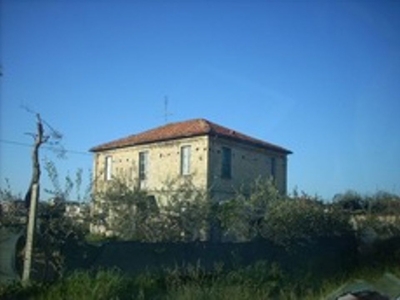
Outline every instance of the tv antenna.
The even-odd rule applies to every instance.
[[[172,115],[172,114],[173,113],[169,112],[168,107],[169,101],[167,96],[165,96],[164,99],[164,117],[166,125],[168,122],[168,117]]]

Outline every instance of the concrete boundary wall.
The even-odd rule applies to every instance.
[[[198,267],[207,272],[213,272],[218,265],[227,270],[250,265],[259,261],[276,262],[286,271],[293,274],[311,272],[315,274],[336,273],[348,269],[351,265],[356,263],[357,249],[355,238],[349,235],[348,237],[326,238],[321,238],[316,241],[306,243],[301,241],[295,246],[289,249],[274,245],[266,240],[262,240],[245,243],[217,243],[205,242],[183,243],[150,243],[128,242],[109,242],[102,245],[98,250],[90,265],[92,269],[101,269],[116,268],[127,274],[132,275],[138,274],[146,270],[151,271],[159,271],[180,268],[184,270],[189,266]]]

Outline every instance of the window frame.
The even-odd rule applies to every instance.
[[[148,179],[148,171],[149,157],[148,151],[140,151],[138,155],[139,156],[138,161],[138,176],[141,181]]]
[[[106,157],[105,155],[104,176],[105,181],[109,181],[112,180],[112,157],[111,155],[107,155]]]
[[[223,146],[221,150],[221,178],[227,179],[231,179],[232,177],[232,149],[228,147]]]
[[[276,178],[276,169],[277,161],[276,157],[271,157],[270,160],[270,175],[273,180],[277,179]]]
[[[191,174],[191,147],[190,145],[186,145],[181,147],[180,156],[180,175],[183,176],[187,176]]]

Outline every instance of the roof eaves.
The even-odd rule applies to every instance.
[[[266,143],[266,142],[249,139],[244,139],[240,137],[236,136],[226,135],[214,132],[209,134],[216,137],[219,137],[238,142],[244,144],[257,147],[259,148],[271,150],[279,152],[288,155],[293,154],[293,152],[282,147],[272,144]]]
[[[207,135],[210,133],[199,133],[185,134],[178,136],[162,138],[159,138],[152,140],[143,141],[128,143],[120,145],[112,145],[118,141],[110,142],[102,145],[96,146],[88,150],[91,152],[99,152],[103,151],[120,149],[125,148],[138,146],[143,145],[152,144],[169,141],[178,140],[180,139],[193,137]]]

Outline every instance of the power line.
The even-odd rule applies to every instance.
[[[4,139],[0,139],[1,144],[2,143],[19,146],[28,147],[32,147],[32,145],[27,143],[25,143],[9,140]],[[91,154],[86,152],[74,150],[63,149],[62,151],[68,153],[84,155],[91,155]],[[55,150],[57,149],[55,147],[47,146],[43,146],[44,149]]]

